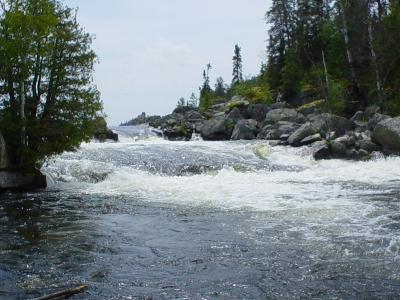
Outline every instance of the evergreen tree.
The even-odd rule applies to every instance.
[[[214,93],[215,97],[220,98],[222,98],[226,96],[226,86],[222,77],[218,77],[216,81]]]
[[[270,26],[269,32],[268,53],[268,63],[267,67],[268,79],[270,85],[273,90],[278,91],[282,83],[282,70],[285,64],[286,52],[289,47],[293,44],[293,36],[295,28],[295,0],[273,0],[272,5],[266,16],[267,22]]]
[[[232,86],[234,86],[239,83],[243,80],[242,65],[242,59],[241,52],[241,48],[236,44],[235,46],[233,60],[233,71],[232,73],[233,77],[232,82]]]
[[[189,98],[188,102],[188,106],[192,108],[196,108],[198,105],[199,100],[193,92]]]
[[[76,11],[55,0],[5,0],[0,7],[0,130],[4,134],[14,167],[32,169],[42,160],[52,155],[75,149],[84,140],[88,140],[92,135],[94,121],[102,107],[97,89],[92,82],[93,65],[97,57],[91,48],[92,37],[83,31],[76,20]]]
[[[210,86],[210,79],[209,75],[212,68],[211,64],[209,63],[206,68],[203,72],[203,84],[200,88],[200,103],[199,105],[201,110],[205,110],[209,108],[212,104],[212,100],[213,92]]]
[[[188,106],[186,101],[184,97],[181,97],[178,101],[177,106],[178,108],[182,108],[183,107]]]

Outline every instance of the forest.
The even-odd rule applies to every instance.
[[[296,107],[313,101],[324,100],[328,110],[340,115],[349,116],[372,105],[378,106],[386,113],[397,116],[400,112],[400,49],[397,44],[400,40],[400,1],[370,0],[342,0],[338,1],[324,0],[274,0],[271,7],[266,13],[266,21],[269,26],[267,50],[267,59],[261,66],[259,75],[249,78],[243,78],[241,48],[236,44],[233,59],[233,78],[231,84],[225,84],[222,78],[218,78],[214,88],[211,87],[209,73],[212,65],[207,66],[203,73],[204,81],[200,89],[200,108],[204,110],[215,104],[236,94],[244,96],[253,102],[262,103],[285,101]]]

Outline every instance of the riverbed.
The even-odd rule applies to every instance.
[[[88,291],[74,299],[379,299],[397,299],[400,293],[400,157],[377,157],[367,162],[353,162],[340,160],[314,161],[308,147],[298,148],[272,146],[266,141],[206,142],[196,137],[191,142],[170,142],[157,137],[146,127],[114,128],[120,135],[120,143],[85,143],[77,152],[60,155],[48,161],[42,169],[48,177],[49,187],[46,191],[0,194],[0,299],[29,299],[84,283],[89,285]]]

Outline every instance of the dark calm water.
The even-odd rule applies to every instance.
[[[50,189],[36,193],[0,194],[0,299],[29,299],[84,283],[89,285],[89,290],[75,299],[400,299],[400,158],[378,159],[360,163],[340,161],[314,162],[306,149],[272,148],[265,142],[207,142],[199,141],[170,143],[154,137],[146,138],[148,131],[136,128],[121,129],[122,142],[117,144],[86,144],[77,153],[67,153],[50,161],[42,170],[49,176]]]

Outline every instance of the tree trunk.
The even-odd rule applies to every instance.
[[[21,85],[20,105],[20,115],[22,127],[21,128],[21,144],[23,148],[26,146],[26,137],[25,110],[25,84],[24,80],[21,81]]]
[[[368,39],[371,57],[372,63],[373,68],[375,73],[376,85],[378,95],[379,105],[382,106],[385,97],[381,79],[377,58],[373,43],[373,39],[372,26],[371,21],[369,21],[368,28]]]
[[[341,1],[339,1],[339,7],[341,11],[340,13],[342,20],[343,29],[342,31],[345,43],[346,48],[347,60],[348,62],[350,75],[356,90],[358,96],[359,96],[363,95],[358,78],[357,77],[354,66],[354,61],[350,46],[349,34],[347,18],[344,5],[343,5]],[[365,107],[365,99],[363,99],[364,105]]]

